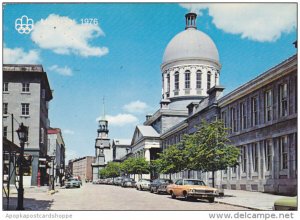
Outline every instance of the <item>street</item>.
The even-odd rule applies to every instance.
[[[59,188],[57,193],[50,195],[44,191],[39,191],[35,189],[25,190],[25,196],[24,206],[26,210],[247,210],[249,209],[216,203],[209,203],[203,199],[203,201],[199,200],[195,202],[186,201],[182,199],[173,199],[168,195],[161,195],[153,194],[147,191],[139,191],[133,188],[125,188],[109,185],[96,185],[89,183],[85,184],[80,188],[70,188],[72,189]],[[15,197],[11,199],[11,204],[16,204],[16,195],[12,195]]]

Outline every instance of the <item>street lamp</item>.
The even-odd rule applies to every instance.
[[[17,130],[16,131],[18,135],[18,137],[20,141],[20,147],[21,145],[19,160],[18,158],[19,174],[19,180],[18,195],[18,199],[17,210],[24,210],[23,201],[24,201],[24,197],[23,178],[23,169],[24,151],[24,145],[28,140],[28,127],[24,126],[22,122],[21,124]]]

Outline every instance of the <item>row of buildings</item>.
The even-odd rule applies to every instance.
[[[136,126],[132,139],[121,143],[117,140],[110,141],[108,137],[108,123],[104,118],[99,121],[98,136],[96,140],[96,158],[93,167],[93,179],[99,178],[99,170],[110,161],[122,161],[130,156],[139,157],[144,157],[149,161],[157,158],[157,153],[165,150],[169,146],[180,142],[184,134],[191,134],[195,132],[202,120],[210,121],[221,119],[225,122],[225,126],[230,128],[229,137],[233,145],[240,149],[239,166],[230,168],[215,173],[216,186],[226,189],[236,189],[295,195],[297,191],[297,55],[292,56],[229,93],[223,97],[222,93],[224,89],[220,84],[221,65],[217,48],[209,36],[196,29],[196,14],[189,12],[186,16],[186,28],[171,40],[165,50],[161,67],[162,83],[162,98],[160,102],[160,108],[152,115],[147,115],[144,124]],[[207,172],[182,170],[182,172],[172,174],[173,179],[190,176],[192,178],[202,179],[210,184],[212,180],[212,173]]]
[[[25,168],[24,179],[24,186],[34,186],[47,185],[54,182],[61,184],[63,179],[65,166],[65,153],[66,149],[61,130],[50,126],[50,121],[48,115],[49,107],[49,103],[53,98],[47,75],[42,66],[43,65],[33,65],[3,64],[3,108],[3,121],[2,125],[3,135],[3,142],[9,146],[20,145],[16,131],[22,122],[28,129],[28,140],[25,144],[25,156],[28,162]],[[18,179],[18,170],[16,166],[16,158],[11,158],[7,151],[3,150],[3,161],[4,181],[9,181],[13,185]]]

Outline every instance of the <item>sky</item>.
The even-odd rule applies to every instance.
[[[18,64],[42,64],[44,69],[47,73],[51,88],[54,92],[49,111],[50,126],[61,128],[66,146],[68,159],[90,155],[94,155],[95,138],[97,137],[98,120],[103,114],[103,96],[105,101],[105,116],[109,123],[109,138],[114,139],[131,139],[136,125],[144,123],[146,114],[152,114],[158,110],[161,97],[161,72],[160,68],[164,51],[169,41],[178,33],[185,29],[185,13],[192,11],[198,13],[197,24],[198,29],[209,35],[217,46],[222,67],[220,74],[220,84],[225,87],[225,94],[250,80],[296,53],[293,43],[297,38],[297,4],[239,4],[217,4],[138,3],[114,4],[110,3],[62,4],[3,4],[3,63]],[[34,26],[29,34],[21,34],[15,28],[15,20],[24,16],[32,20]]]

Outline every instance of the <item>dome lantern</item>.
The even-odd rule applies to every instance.
[[[198,14],[194,13],[190,12],[192,13],[188,13],[185,15],[186,21],[186,25],[185,29],[192,28],[197,29],[196,22],[197,15]]]

